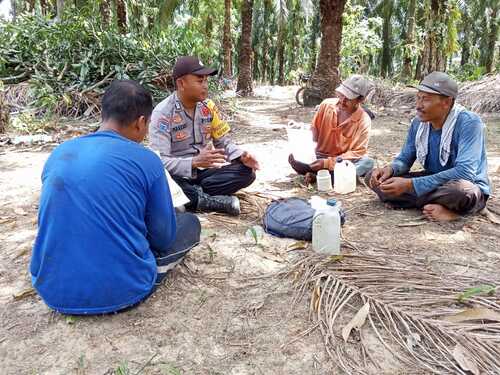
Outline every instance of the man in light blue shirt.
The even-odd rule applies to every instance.
[[[153,108],[151,95],[141,86],[132,81],[114,81],[102,98],[102,127],[95,133],[70,140],[60,145],[52,152],[43,169],[37,238],[34,245],[30,268],[33,286],[48,306],[61,313],[78,315],[111,313],[130,307],[142,301],[150,295],[169,269],[173,268],[199,240],[201,230],[199,221],[194,214],[175,214],[162,162],[157,155],[140,144],[145,137]]]
[[[397,208],[419,208],[429,220],[448,221],[456,219],[461,215],[477,213],[484,208],[491,191],[487,170],[487,158],[484,131],[485,126],[478,115],[467,110],[455,102],[458,92],[458,85],[446,73],[434,72],[424,78],[418,87],[416,105],[417,117],[412,121],[406,141],[400,154],[391,164],[382,168],[377,168],[367,175],[366,181],[382,200]],[[417,159],[424,168],[423,172],[409,172]]]

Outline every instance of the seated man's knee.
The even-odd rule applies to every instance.
[[[248,184],[247,186],[251,184],[255,181],[256,177],[256,175],[255,171],[251,168],[244,165],[244,164],[240,162],[237,164],[238,168],[237,172],[240,178],[244,179],[247,183]]]
[[[450,181],[444,184],[443,186],[446,190],[448,194],[458,196],[471,196],[475,195],[480,190],[478,186],[471,182],[470,181],[461,179],[461,180]]]
[[[435,203],[439,203],[447,208],[460,214],[474,213],[481,210],[484,206],[486,201],[483,198],[483,194],[478,186],[471,182],[466,180],[457,180],[455,181],[450,181],[441,186],[438,190],[438,194],[439,196]]]
[[[195,215],[191,213],[178,213],[176,216],[178,231],[182,234],[191,238],[194,242],[199,242],[201,231],[201,224],[199,218]]]
[[[356,171],[357,175],[361,177],[367,175],[374,167],[375,163],[373,159],[368,157],[363,157],[363,158],[359,160],[356,164]]]
[[[248,179],[249,185],[253,183],[254,182],[256,178],[256,174],[255,171],[251,170],[251,171],[248,176]]]

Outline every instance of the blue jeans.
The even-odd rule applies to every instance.
[[[370,171],[374,168],[375,163],[373,159],[367,156],[365,156],[355,161],[354,160],[352,161],[356,168],[356,173],[358,177],[360,177],[364,176]]]

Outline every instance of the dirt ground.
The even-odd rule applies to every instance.
[[[58,125],[59,132],[53,134],[55,142],[39,146],[3,145],[0,153],[0,374],[235,374],[341,374],[337,364],[327,355],[320,332],[315,330],[303,335],[311,326],[308,299],[292,305],[294,290],[291,278],[274,276],[280,271],[286,271],[292,261],[311,253],[311,248],[293,250],[296,241],[265,236],[258,243],[245,233],[251,226],[260,224],[258,217],[263,207],[245,208],[243,215],[237,219],[205,214],[200,215],[203,227],[201,244],[192,251],[183,265],[177,268],[151,298],[133,310],[113,315],[93,317],[67,317],[50,311],[32,290],[28,270],[32,244],[36,234],[36,218],[42,167],[51,149],[61,140],[84,133],[95,127],[69,122]],[[479,279],[497,273],[500,257],[498,242],[500,227],[480,215],[448,224],[424,222],[419,226],[401,227],[397,224],[417,220],[421,214],[417,211],[388,210],[363,186],[358,186],[356,192],[339,198],[348,212],[348,220],[343,232],[344,238],[361,251],[377,248],[428,256],[435,269],[441,272],[475,272]],[[264,197],[309,196],[316,193],[305,187],[287,164],[288,152],[284,125],[290,120],[309,122],[314,114],[312,109],[299,108],[293,101],[294,88],[260,87],[255,98],[234,101],[233,138],[242,147],[256,154],[262,166],[255,183],[246,190],[251,198],[256,192]],[[396,109],[374,108],[377,114],[372,128],[370,152],[382,166],[397,154],[405,136],[412,110],[404,107]],[[483,116],[487,125],[490,177],[494,186],[500,183],[500,116]],[[370,344],[373,353],[377,354],[386,374],[420,374],[418,370],[404,367],[375,341]],[[500,202],[495,191],[489,202],[490,209],[500,212]]]

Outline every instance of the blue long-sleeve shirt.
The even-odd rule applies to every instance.
[[[33,285],[48,306],[62,313],[75,314],[98,314],[116,311],[140,301],[149,294],[156,280],[156,263],[154,253],[164,255],[175,238],[176,228],[175,215],[162,162],[154,152],[111,131],[102,131],[65,142],[54,150],[46,162],[42,175],[42,190],[39,209],[38,233],[34,246],[30,269]]]
[[[477,185],[485,195],[490,195],[490,185],[487,173],[488,169],[485,139],[485,126],[477,114],[469,111],[462,111],[458,117],[453,132],[451,144],[451,152],[446,165],[442,166],[439,160],[441,135],[442,129],[435,130],[431,126],[429,137],[428,152],[424,166],[425,171],[431,175],[412,178],[414,190],[418,197],[434,190],[446,182],[459,179],[467,180]],[[415,118],[412,122],[404,145],[400,153],[391,165],[395,176],[401,176],[408,172],[416,160],[416,134],[421,120]]]

